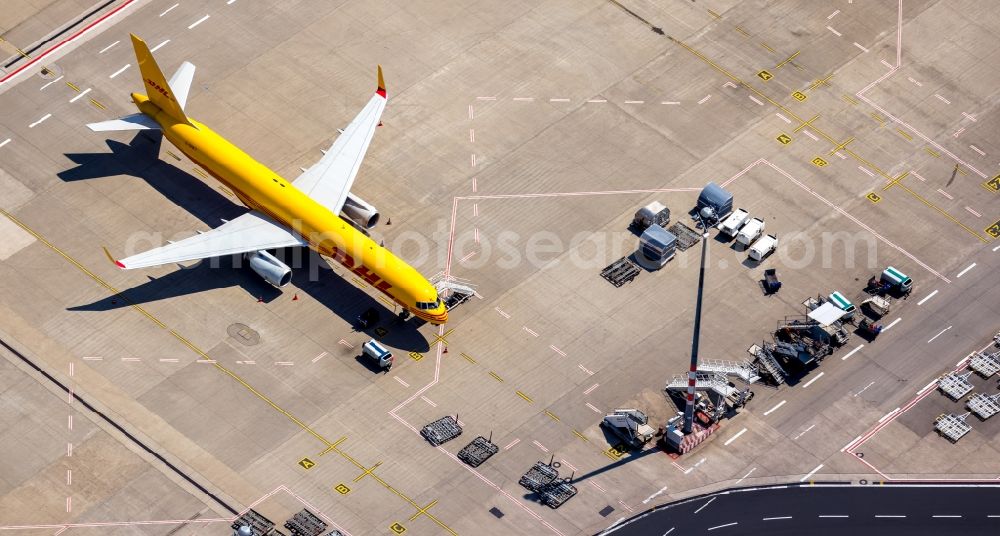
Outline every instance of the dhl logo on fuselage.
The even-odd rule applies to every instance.
[[[342,251],[334,247],[329,255],[370,284],[383,292],[386,292],[393,287],[389,283],[383,280],[376,274],[370,271],[366,266],[357,263],[353,257]]]
[[[171,100],[174,100],[166,89],[163,88],[150,79],[146,77],[145,81],[149,86],[155,89],[164,96]]]

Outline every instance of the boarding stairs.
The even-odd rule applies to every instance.
[[[730,386],[726,376],[722,374],[714,372],[697,371],[696,374],[696,391],[712,391],[724,398],[735,394],[739,391]],[[688,376],[686,375],[675,375],[665,388],[669,391],[686,391],[688,387]]]
[[[761,379],[758,371],[757,366],[747,361],[731,361],[715,359],[705,359],[698,362],[698,370],[704,372],[713,372],[739,378],[748,384],[753,384]]]
[[[769,351],[755,344],[747,350],[760,364],[777,385],[785,383],[786,372],[780,364]]]

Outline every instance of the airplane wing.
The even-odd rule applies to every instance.
[[[130,269],[223,256],[261,250],[292,246],[304,246],[308,243],[296,233],[262,213],[255,211],[251,211],[225,223],[219,227],[191,237],[120,260],[110,259],[122,269]]]
[[[378,71],[378,88],[376,93],[342,133],[319,161],[292,182],[295,186],[316,201],[335,213],[339,213],[345,202],[386,104],[386,93],[380,65]]]

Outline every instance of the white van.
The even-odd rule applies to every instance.
[[[749,251],[749,258],[755,261],[761,261],[776,249],[778,242],[776,235],[766,235],[755,242]]]
[[[744,246],[749,246],[755,242],[763,234],[765,227],[764,221],[759,218],[753,218],[742,227],[736,236],[736,241]]]
[[[744,209],[740,208],[735,211],[727,218],[717,226],[718,230],[723,234],[731,238],[735,236],[736,234],[749,218],[749,213]]]
[[[362,351],[363,355],[374,362],[379,368],[387,370],[392,366],[393,360],[393,356],[391,352],[374,339],[372,339],[363,344]]]

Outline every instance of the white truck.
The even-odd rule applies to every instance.
[[[643,412],[637,409],[615,409],[613,413],[607,414],[601,422],[602,426],[609,429],[633,448],[641,448],[655,436],[655,430],[648,423],[648,418]]]
[[[765,224],[763,220],[759,218],[752,218],[742,227],[736,235],[736,241],[744,246],[749,246],[755,242],[763,233],[765,229]]]
[[[381,370],[388,371],[391,367],[393,363],[393,355],[389,350],[374,339],[372,339],[363,344],[362,351],[363,356],[370,360]]]
[[[739,208],[732,213],[723,221],[716,228],[723,234],[731,238],[735,236],[742,226],[746,223],[750,216],[748,212],[745,209]]]
[[[754,242],[749,251],[749,258],[755,261],[760,262],[771,253],[775,250],[778,244],[778,240],[775,234],[763,236],[755,242]]]

